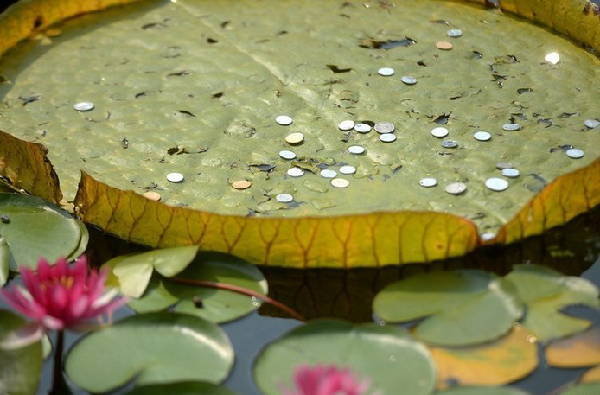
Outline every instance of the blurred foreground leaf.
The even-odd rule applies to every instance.
[[[107,392],[122,386],[135,378],[137,384],[163,384],[175,381],[194,380],[218,383],[225,379],[233,363],[233,350],[225,333],[216,325],[198,317],[173,313],[153,313],[149,314],[131,316],[109,327],[97,330],[85,336],[70,349],[65,366],[68,376],[80,387],[91,392]]]
[[[140,386],[127,393],[126,395],[239,395],[238,393],[222,386],[218,386],[211,383],[195,381],[187,381],[185,382],[177,382],[166,384],[150,385]]]
[[[74,219],[65,211],[34,196],[15,194],[0,194],[0,215],[5,215],[5,220],[0,222],[0,232],[10,247],[10,251],[17,265],[24,265],[32,268],[36,266],[39,258],[43,257],[53,264],[59,257],[70,257],[77,252],[84,250],[87,242],[87,230],[82,239],[82,226],[80,222]]]
[[[11,395],[31,395],[35,394],[41,372],[42,358],[42,351],[41,342],[38,341],[25,347],[9,350],[0,349],[0,393]],[[7,310],[0,310],[0,342],[11,332],[26,324],[25,320],[19,316]]]
[[[504,387],[483,387],[474,386],[470,387],[459,387],[453,388],[449,390],[435,393],[437,395],[528,395],[528,393],[522,391],[514,388]]]
[[[504,385],[523,378],[535,370],[538,366],[538,349],[536,343],[532,342],[530,333],[520,325],[516,325],[510,333],[495,342],[482,345],[457,348],[432,347],[430,350],[436,362],[438,373],[438,381],[437,386],[438,390],[448,389],[454,385],[463,386],[475,386],[479,385],[492,386]],[[478,393],[473,389],[473,394]],[[480,392],[484,395],[488,392]]]
[[[372,323],[355,325],[341,321],[323,321],[311,322],[292,330],[263,349],[254,365],[254,378],[259,388],[267,395],[280,395],[282,386],[293,389],[292,380],[293,370],[301,365],[333,364],[341,368],[349,368],[359,379],[371,379],[370,390],[393,394],[401,388],[404,393],[414,395],[425,395],[430,393],[435,385],[435,368],[429,352],[424,345],[410,338],[409,334],[390,326],[379,326]]]
[[[390,322],[407,322],[426,317],[417,326],[414,333],[420,339],[434,344],[450,346],[470,345],[496,339],[509,331],[515,321],[521,317],[523,311],[518,302],[501,288],[499,279],[492,273],[477,271],[454,271],[452,272],[434,272],[416,275],[387,286],[375,297],[373,305],[374,311],[383,319]]]

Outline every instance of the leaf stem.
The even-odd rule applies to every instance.
[[[167,279],[177,283],[215,289],[225,290],[235,292],[243,295],[255,297],[273,305],[274,306],[285,312],[292,317],[304,323],[306,320],[302,315],[286,305],[258,292],[237,286],[230,284],[211,282],[175,277],[170,277]]]
[[[64,382],[62,372],[62,358],[64,343],[64,330],[58,330],[56,336],[56,342],[54,348],[53,375],[53,381],[52,388],[49,395],[57,395],[64,394]]]

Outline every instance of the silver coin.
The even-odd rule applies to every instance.
[[[348,147],[348,152],[357,155],[359,155],[365,152],[365,148],[364,147],[355,145],[356,146],[352,146]]]
[[[587,119],[584,121],[584,125],[588,128],[593,129],[599,126],[600,125],[600,121],[597,119]]]
[[[392,68],[387,67],[383,67],[379,69],[378,73],[382,76],[390,76],[394,74],[394,69]]]
[[[502,127],[503,130],[508,131],[517,131],[521,129],[521,126],[518,124],[504,124]]]
[[[277,116],[275,120],[280,125],[289,125],[293,122],[292,118],[286,115],[279,115],[281,116]]]
[[[508,183],[506,180],[499,178],[493,177],[488,179],[487,179],[485,183],[486,187],[494,191],[503,191],[507,189],[508,187]]]
[[[80,102],[75,104],[74,103],[73,107],[76,111],[83,112],[90,111],[94,109],[94,104],[91,102]]]
[[[483,131],[479,131],[475,133],[474,134],[474,138],[479,141],[487,141],[491,139],[491,135],[489,132]]]
[[[361,133],[367,133],[371,131],[372,129],[372,127],[368,124],[360,123],[356,123],[354,126],[354,130]]]
[[[353,174],[356,172],[356,168],[354,166],[346,165],[341,167],[340,166],[339,172],[342,174],[348,175]]]
[[[447,185],[444,190],[448,193],[450,194],[457,195],[464,193],[466,191],[467,187],[464,183],[460,182],[456,182]]]
[[[279,152],[279,156],[285,159],[290,160],[296,158],[296,154],[293,152],[289,150],[282,150],[280,151]]]
[[[443,140],[441,143],[442,147],[447,148],[455,148],[459,145],[458,144],[456,141],[452,140]]]
[[[578,159],[584,156],[584,151],[579,149],[569,149],[566,151],[566,155],[572,158]]]
[[[287,170],[287,174],[292,177],[299,177],[303,175],[304,174],[304,170],[298,167],[294,167]]]
[[[379,122],[381,123],[376,123],[374,126],[374,130],[379,133],[383,134],[388,133],[392,133],[395,129],[395,128],[394,124],[387,122]]]
[[[430,188],[436,186],[437,184],[437,180],[434,178],[424,178],[419,181],[419,185],[426,188]]]
[[[320,175],[325,178],[335,178],[337,174],[336,171],[335,171],[331,169],[324,169],[320,171]]]
[[[279,202],[286,203],[290,202],[294,200],[293,196],[290,194],[279,194],[277,195],[276,196],[276,200]]]
[[[413,85],[417,84],[418,80],[415,78],[411,76],[402,76],[401,79],[401,81],[407,85]]]
[[[381,142],[388,143],[394,142],[397,138],[394,134],[390,133],[385,133],[387,134],[380,134],[379,138]]]
[[[458,29],[451,29],[447,31],[447,36],[455,38],[457,37],[461,37],[463,34],[462,30]]]
[[[502,175],[506,177],[510,177],[512,178],[519,177],[520,175],[520,171],[516,169],[510,168],[508,169],[503,169],[501,172]]]

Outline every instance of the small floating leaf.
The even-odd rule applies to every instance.
[[[478,385],[504,385],[525,377],[538,367],[538,352],[537,345],[530,340],[531,336],[522,326],[516,325],[512,332],[495,342],[478,346],[473,346],[458,348],[446,348],[434,347],[430,349],[438,369],[438,390],[446,389],[453,385],[465,386]]]
[[[341,321],[314,321],[291,331],[265,348],[256,360],[254,368],[254,378],[260,389],[267,395],[280,395],[282,386],[292,388],[291,379],[294,369],[301,365],[331,364],[351,370],[358,378],[371,380],[370,390],[392,394],[397,393],[398,389],[402,388],[403,393],[414,395],[427,395],[433,390],[435,383],[435,368],[429,352],[424,345],[414,340],[405,332],[390,326],[379,326],[372,323],[356,325]]]
[[[0,392],[12,395],[31,395],[35,394],[39,378],[41,373],[42,355],[41,341],[37,341],[27,346],[15,349],[9,350],[0,349]],[[0,310],[0,341],[6,337],[10,333],[26,324],[25,320],[19,316],[7,310]]]
[[[160,276],[154,276],[145,294],[139,299],[130,301],[129,306],[138,312],[144,312],[161,310],[176,303],[175,311],[182,313],[193,314],[214,322],[224,322],[233,320],[249,313],[260,306],[261,300],[256,299],[227,290],[209,288],[198,286],[181,284]],[[176,276],[181,279],[203,282],[212,282],[221,284],[232,285],[264,294],[268,292],[267,284],[261,272],[254,266],[242,260],[226,254],[210,253],[205,253],[199,255],[192,265]]]
[[[449,346],[470,345],[495,339],[508,332],[515,321],[521,317],[522,309],[512,296],[503,290],[497,277],[490,273],[475,271],[457,271],[453,272],[435,272],[417,275],[400,281],[388,286],[375,297],[373,309],[383,319],[389,322],[406,322],[426,317],[415,329],[415,335],[422,340],[436,344]]]
[[[233,363],[233,350],[225,333],[216,325],[195,316],[164,312],[131,316],[109,327],[95,331],[84,337],[72,347],[68,354],[65,367],[68,375],[77,385],[90,392],[107,392],[115,389],[135,378],[138,385],[170,383],[174,381],[197,380],[219,383],[226,377]]]
[[[134,297],[140,297],[144,292],[149,282],[154,269],[163,276],[171,277],[177,274],[190,264],[196,255],[198,250],[198,246],[183,246],[170,248],[160,249],[147,252],[130,254],[116,257],[106,262],[106,265],[111,268],[112,272],[117,279],[118,285],[124,295]]]
[[[581,304],[596,308],[600,307],[600,302],[598,298],[598,289],[586,279],[575,277],[566,277],[555,271],[546,267],[534,265],[515,265],[514,270],[505,277],[503,281],[509,291],[512,287],[512,293],[527,306],[527,313],[524,320],[524,325],[536,335],[538,339],[544,341],[578,332],[587,328],[591,325],[589,321],[565,315],[559,311],[570,304]]]

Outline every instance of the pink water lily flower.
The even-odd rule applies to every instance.
[[[308,365],[304,365],[297,368],[294,374],[294,379],[297,389],[296,391],[290,390],[284,390],[284,395],[361,395],[366,392],[370,384],[370,380],[364,380],[360,381],[346,368],[340,369],[333,365],[317,365],[313,367]]]
[[[105,282],[107,275],[106,271],[100,273],[88,269],[85,256],[81,256],[73,265],[69,266],[66,259],[60,258],[52,268],[44,258],[39,260],[36,272],[24,267],[20,268],[24,288],[14,284],[11,289],[0,289],[0,296],[16,311],[32,320],[32,324],[18,331],[7,339],[0,339],[1,345],[5,348],[17,347],[28,344],[39,339],[44,332],[50,330],[76,329],[96,317],[111,312],[123,304],[125,300],[121,298],[114,298],[114,293],[105,293]]]

